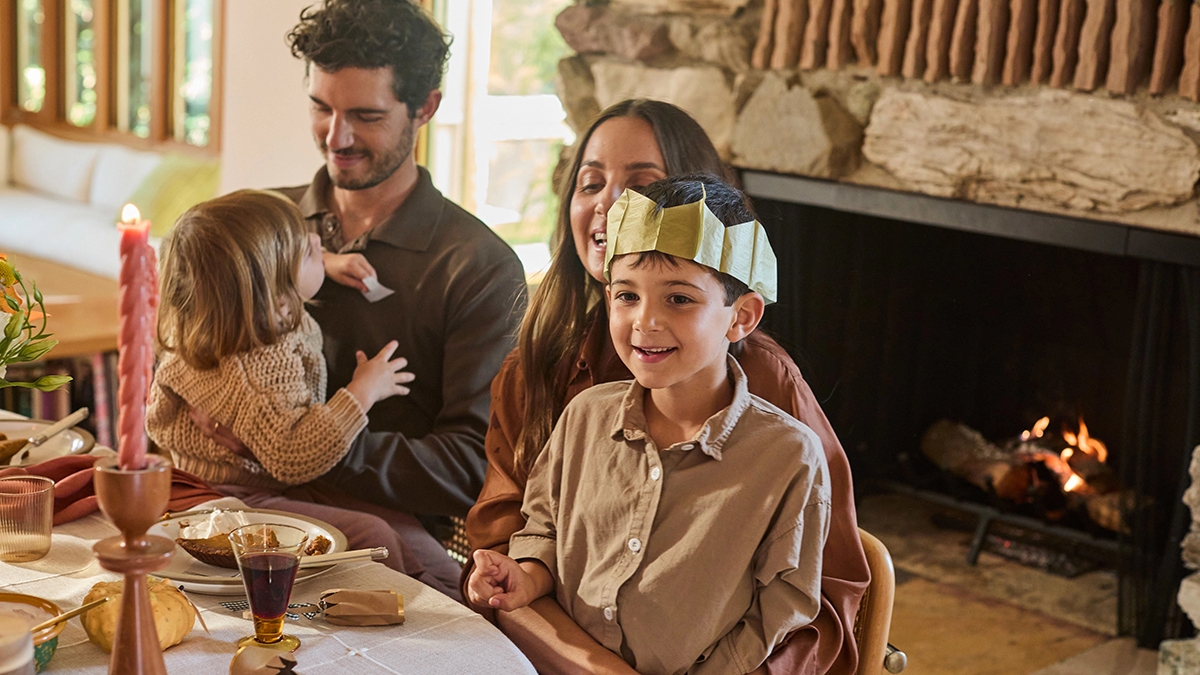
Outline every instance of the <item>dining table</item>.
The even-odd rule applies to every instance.
[[[323,675],[506,673],[536,675],[534,668],[512,642],[480,615],[432,588],[374,561],[336,564],[326,572],[297,582],[290,602],[316,605],[322,592],[333,589],[395,590],[402,595],[405,621],[399,625],[368,627],[333,625],[317,615],[308,619],[309,608],[293,610],[299,618],[286,620],[284,631],[301,639],[301,647],[294,653],[296,674]],[[95,582],[119,580],[119,576],[100,568],[91,547],[99,540],[119,533],[100,512],[54,527],[50,552],[42,559],[21,563],[0,562],[0,591],[38,596],[56,603],[64,612],[79,606]],[[242,610],[228,609],[220,603],[245,599],[244,595],[205,595],[193,592],[186,594],[199,611],[199,619],[181,643],[163,652],[168,673],[213,675],[228,672],[239,638],[254,634],[252,621]],[[109,655],[90,642],[78,618],[68,620],[46,673],[102,674],[108,672]],[[225,497],[195,508],[237,508],[237,500]],[[178,547],[174,555],[185,555]]]

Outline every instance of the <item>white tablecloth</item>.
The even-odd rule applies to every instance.
[[[436,591],[379,563],[340,564],[330,571],[295,585],[291,602],[316,602],[321,592],[330,588],[393,589],[403,594],[406,620],[401,626],[355,628],[334,626],[318,618],[287,621],[285,631],[300,638],[302,645],[296,653],[298,674],[317,675],[516,673],[535,675],[533,667],[507,638],[483,618]],[[83,519],[54,528],[51,552],[41,560],[18,564],[0,563],[0,591],[29,594],[52,600],[65,611],[78,606],[94,583],[120,578],[98,566],[91,549],[93,542],[118,533],[100,513]],[[218,603],[245,597],[190,594],[212,634],[206,634],[198,622],[183,642],[164,653],[167,671],[179,675],[216,675],[227,673],[237,639],[253,633],[252,623]],[[77,618],[70,620],[60,637],[58,649],[46,673],[107,673],[108,655],[89,642]]]

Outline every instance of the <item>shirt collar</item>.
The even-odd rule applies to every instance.
[[[750,395],[745,374],[735,358],[729,354],[727,358],[728,371],[734,385],[734,396],[730,405],[711,416],[704,424],[695,439],[671,446],[673,448],[685,446],[691,443],[696,443],[701,451],[718,461],[722,459],[722,448],[742,415],[750,405]],[[647,433],[644,406],[645,389],[634,379],[623,399],[620,412],[611,431],[611,436],[615,439],[623,438],[628,441],[646,439]]]
[[[441,221],[445,207],[445,199],[433,184],[429,172],[423,167],[418,166],[418,178],[413,190],[388,220],[371,230],[367,239],[383,242],[399,248],[419,252],[427,251]],[[329,201],[333,187],[326,167],[322,166],[316,173],[313,180],[297,204],[306,219],[321,219],[332,211]]]

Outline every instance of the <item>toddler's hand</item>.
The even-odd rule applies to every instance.
[[[416,375],[402,370],[407,366],[407,358],[390,359],[399,345],[393,340],[383,347],[376,356],[370,359],[361,351],[356,352],[357,365],[352,380],[345,388],[357,399],[364,411],[369,410],[375,402],[396,395],[407,395],[410,389],[403,385],[414,380]]]
[[[323,257],[326,275],[339,284],[353,288],[366,293],[368,289],[363,280],[367,278],[377,276],[376,272],[363,255],[358,253],[338,254],[325,251]]]
[[[474,567],[467,583],[468,601],[479,608],[489,608],[510,611],[526,606],[536,598],[533,588],[535,583],[532,577],[522,568],[518,562],[505,555],[487,549],[478,549],[473,552]]]

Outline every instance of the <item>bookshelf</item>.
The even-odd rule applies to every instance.
[[[83,405],[91,408],[91,416],[80,425],[93,433],[99,444],[112,446],[115,423],[117,336],[119,330],[117,281],[50,261],[22,254],[8,253],[7,258],[20,272],[25,280],[35,280],[43,295],[48,317],[48,329],[60,343],[44,358],[33,363],[9,366],[8,379],[29,381],[46,374],[67,374],[74,378],[70,384],[57,391],[45,393],[22,388],[0,388],[0,408],[38,419],[57,420]]]

